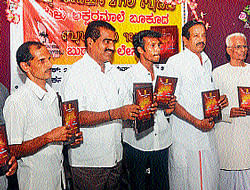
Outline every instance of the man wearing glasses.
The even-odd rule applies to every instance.
[[[237,86],[250,87],[250,65],[244,62],[248,51],[247,40],[245,35],[241,33],[233,33],[226,38],[226,50],[230,58],[230,62],[217,68],[213,72],[213,76],[216,87],[220,89],[220,92],[227,95],[229,103],[229,106],[222,111],[223,115],[227,115],[230,117],[231,123],[226,123],[222,122],[218,123],[216,130],[216,134],[218,146],[220,162],[220,189],[250,189],[249,174],[250,176],[249,143],[249,128],[250,118],[246,114],[246,110],[239,107],[238,98]]]

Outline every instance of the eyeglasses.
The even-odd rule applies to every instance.
[[[238,45],[236,46],[231,47],[229,48],[233,48],[237,50],[244,48],[242,49],[249,49],[249,46],[245,45]]]

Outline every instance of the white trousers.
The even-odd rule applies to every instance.
[[[175,143],[170,147],[169,162],[169,181],[171,190],[218,190],[219,174],[219,164],[218,155],[216,150],[204,150],[198,151],[186,150],[182,145],[178,145]]]
[[[246,170],[238,171],[236,171],[220,170],[220,177],[219,184],[220,190],[249,190],[250,188],[250,169]]]

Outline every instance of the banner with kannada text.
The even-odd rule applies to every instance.
[[[85,50],[84,43],[84,32],[89,22],[96,20],[103,20],[108,22],[116,28],[118,41],[116,45],[116,52],[112,63],[118,65],[125,64],[127,65],[136,63],[133,47],[131,41],[134,34],[142,30],[156,30],[163,34],[162,58],[164,59],[180,51],[181,43],[182,9],[182,4],[164,3],[158,0],[24,0],[19,3],[20,22],[17,24],[11,24],[11,57],[12,71],[16,76],[12,78],[12,88],[16,89],[22,83],[17,78],[23,75],[17,71],[15,59],[15,54],[17,49],[23,42],[32,40],[39,41],[45,44],[54,58],[53,61],[53,71],[52,82],[54,87],[58,89],[64,74],[69,69],[70,65],[80,59],[83,55]]]

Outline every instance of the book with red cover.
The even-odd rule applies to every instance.
[[[168,58],[173,55],[177,54],[179,52],[178,33],[178,29],[176,25],[168,26],[170,25],[167,25],[163,26],[151,26],[150,29],[154,31],[156,31],[162,34],[162,36],[160,40],[161,42],[161,55],[160,62],[161,64],[165,64]]]
[[[160,109],[164,109],[168,108],[168,104],[172,95],[174,95],[176,87],[177,81],[178,79],[176,78],[164,76],[157,76],[155,87],[155,91],[154,91],[156,94],[156,100]]]
[[[215,122],[217,122],[221,120],[222,118],[221,110],[219,106],[218,102],[220,98],[220,93],[218,89],[216,90],[214,90],[202,92],[202,98],[203,108],[204,116],[205,120],[207,118],[213,117]]]
[[[8,143],[6,132],[5,125],[0,125],[0,176],[5,175],[5,174],[8,170],[9,169],[8,162],[10,158]]]
[[[75,134],[79,132],[79,126],[78,113],[79,115],[78,106],[78,100],[72,100],[70,101],[62,102],[61,108],[62,114],[62,124],[65,126],[69,126],[71,129]],[[75,137],[71,139],[74,141]]]
[[[250,87],[246,87],[238,86],[237,89],[238,89],[238,93],[239,107],[244,109],[246,111],[247,115],[250,115]]]
[[[134,83],[133,86],[134,104],[139,105],[141,109],[138,117],[135,121],[135,130],[136,134],[138,134],[151,128],[154,124],[154,119],[152,114],[150,114],[151,105],[153,104],[153,88],[152,83]]]

